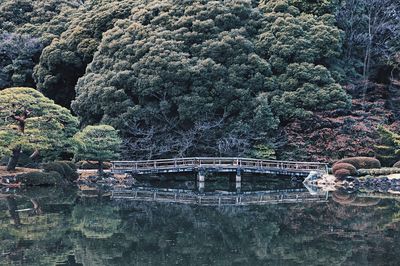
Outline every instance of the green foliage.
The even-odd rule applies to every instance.
[[[212,2],[196,1],[186,2],[150,1],[132,8],[130,18],[115,22],[99,41],[93,43],[98,51],[76,86],[76,98],[72,104],[73,110],[81,117],[84,124],[107,123],[120,130],[123,136],[134,142],[129,153],[141,157],[188,155],[197,153],[208,154],[239,154],[260,138],[270,139],[280,124],[320,111],[351,107],[349,98],[329,70],[332,59],[340,54],[341,32],[335,25],[335,18],[331,15],[318,16],[300,13],[297,8],[288,4],[276,8],[269,2],[260,8],[247,1],[227,2],[218,1]],[[62,56],[62,51],[71,49],[77,54],[76,46],[66,49],[64,45],[47,50],[42,56],[58,55],[54,59],[43,61],[45,66],[49,66],[60,58],[69,58],[70,53]],[[39,68],[44,72],[38,76],[50,77],[43,66]],[[122,8],[117,5],[112,10]]]
[[[66,109],[57,105],[51,100],[45,97],[39,92],[30,88],[11,88],[0,91],[0,152],[1,156],[10,155],[13,150],[20,148],[24,151],[39,151],[42,155],[55,158],[60,152],[64,151],[69,144],[72,136],[76,133],[78,125],[78,120]]]
[[[54,18],[58,16],[63,12],[70,8],[77,8],[80,4],[81,1],[77,0],[71,0],[67,1],[61,0],[43,0],[39,1],[25,0],[2,0],[0,3],[0,29],[8,32],[31,33],[29,34],[35,33],[35,29],[46,27],[49,22]]]
[[[79,176],[76,170],[76,166],[75,168],[71,168],[68,164],[72,162],[67,163],[59,161],[55,162],[52,162],[46,163],[42,165],[42,169],[46,172],[56,172],[58,173],[65,179],[72,181],[76,180]]]
[[[99,123],[111,125],[120,131],[128,144],[125,154],[142,158],[193,155],[240,155],[249,153],[250,148],[260,143],[273,143],[279,136],[280,129],[298,119],[308,119],[332,111],[343,114],[351,110],[350,97],[342,87],[361,78],[391,84],[387,105],[398,113],[395,82],[399,72],[397,59],[400,46],[399,6],[396,0],[283,0],[239,1],[101,0],[45,0],[41,1],[21,0],[1,0],[0,5],[0,82],[0,89],[12,86],[36,87],[48,97],[65,107],[71,107],[80,117],[84,126]],[[390,151],[382,144],[382,163],[392,162],[390,155],[383,154]],[[13,135],[1,136],[9,143]]]
[[[70,161],[55,161],[57,162],[67,164],[72,170],[76,172],[78,168],[77,167],[77,166],[74,162]]]
[[[378,132],[380,136],[380,144],[375,146],[375,150],[377,154],[377,157],[381,159],[388,166],[390,166],[397,161],[400,160],[400,135],[382,126],[378,127]]]
[[[21,182],[23,184],[27,186],[47,186],[65,184],[64,180],[63,182],[63,178],[59,173],[55,171],[50,171],[52,172],[34,172],[23,174],[17,176],[17,180]]]
[[[314,111],[318,111],[350,108],[350,98],[333,77],[329,69],[333,61],[340,53],[342,32],[335,25],[335,20],[333,16],[328,14],[319,16],[303,13],[294,5],[297,1],[292,1],[293,5],[288,1],[276,1],[272,0],[265,3],[262,7],[265,12],[265,28],[260,36],[259,46],[270,63],[274,74],[270,80],[268,89],[270,93],[272,110],[277,113],[282,122],[311,115]]]
[[[116,1],[109,0],[100,2],[90,1],[83,7],[74,12],[72,21],[67,24],[63,34],[57,39],[53,39],[52,43],[44,49],[38,65],[36,66],[34,75],[38,89],[61,105],[68,107],[75,96],[75,90],[74,88],[79,77],[85,73],[86,66],[91,62],[94,54],[97,49],[103,33],[112,27],[117,20],[127,17],[133,7],[138,4],[138,1]]]
[[[310,14],[318,15],[320,16],[326,14],[335,14],[339,6],[340,1],[342,0],[289,0],[290,5],[292,5],[299,9],[302,12]]]
[[[288,66],[285,73],[275,78],[275,82],[279,87],[274,90],[271,94],[272,95],[271,105],[281,119],[287,121],[294,118],[303,118],[310,115],[315,111],[319,111],[341,109],[348,109],[350,106],[350,99],[346,93],[339,84],[335,83],[329,72],[324,66],[307,63],[293,63]]]
[[[0,41],[2,44],[0,48],[0,90],[9,87],[23,86],[36,87],[36,84],[32,76],[34,66],[38,63],[42,49],[49,44],[53,38],[57,37],[64,31],[69,17],[72,13],[71,11],[79,6],[80,1],[76,0],[69,1],[59,0],[46,0],[42,1],[20,0],[5,0],[0,2]]]
[[[75,157],[78,159],[96,160],[101,162],[118,158],[119,154],[120,147],[123,141],[119,138],[118,133],[113,127],[106,125],[99,125],[97,126],[88,126],[74,136],[74,147]]]
[[[267,159],[276,159],[276,157],[275,150],[269,146],[267,145],[259,144],[254,147],[251,153],[251,154],[254,158]]]
[[[72,220],[74,224],[74,229],[82,233],[86,238],[99,239],[106,239],[112,236],[117,230],[121,222],[116,212],[112,206],[108,205],[102,205],[98,206],[99,202],[93,205],[79,206],[75,207],[72,213]]]
[[[40,41],[37,39],[25,34],[23,35],[19,34],[1,33],[0,31],[0,43],[3,43],[0,47],[0,89],[2,89],[13,86],[35,86],[32,76],[33,69],[35,62],[39,57],[42,47]]]

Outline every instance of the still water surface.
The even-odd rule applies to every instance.
[[[399,265],[400,243],[400,202],[395,195],[379,193],[357,194],[331,193],[327,202],[318,202],[237,206],[204,206],[170,203],[134,201],[114,201],[106,197],[89,197],[80,191],[72,189],[36,188],[20,191],[2,193],[0,197],[0,265],[7,265]],[[256,189],[263,186],[243,183],[243,189]]]

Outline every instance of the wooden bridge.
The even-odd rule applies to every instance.
[[[156,202],[190,204],[211,206],[232,205],[246,205],[290,203],[323,202],[328,202],[328,193],[322,194],[312,195],[305,189],[296,189],[274,190],[267,191],[245,192],[238,193],[234,192],[213,192],[197,193],[191,190],[175,189],[159,189],[139,187],[127,190],[113,190],[111,198],[115,200],[151,201]]]
[[[195,157],[191,158],[183,158],[137,161],[112,161],[112,173],[129,173],[134,175],[153,174],[191,172],[198,172],[198,181],[203,182],[207,172],[212,172],[227,173],[231,172],[236,173],[236,181],[240,182],[241,173],[275,174],[279,175],[307,177],[312,171],[321,174],[327,173],[327,164],[314,162],[298,162],[286,161],[268,160],[245,158],[232,158]]]

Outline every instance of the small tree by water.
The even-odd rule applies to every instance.
[[[36,90],[31,88],[16,87],[5,89],[0,91],[0,156],[9,156],[9,161],[7,167],[8,171],[15,170],[21,153],[26,152],[32,153],[31,158],[40,154],[45,155],[51,159],[55,159],[58,155],[67,148],[71,140],[72,136],[76,133],[78,125],[78,119],[72,115],[69,110],[58,105]]]
[[[104,125],[98,125],[96,126],[88,126],[74,136],[74,147],[75,159],[79,159],[92,160],[98,161],[98,171],[101,176],[103,173],[103,162],[108,160],[117,159],[119,155],[119,152],[122,141],[118,135],[118,132],[112,126]]]

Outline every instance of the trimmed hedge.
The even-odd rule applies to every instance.
[[[71,161],[67,161],[66,160],[62,161],[55,161],[59,163],[64,163],[68,165],[70,168],[76,172],[78,168],[77,169],[77,165],[73,162]]]
[[[400,161],[396,162],[393,166],[395,168],[400,168]]]
[[[63,184],[65,183],[62,176],[57,172],[53,171],[49,172],[35,172],[27,173],[19,175],[16,176],[17,181],[18,181],[25,185],[30,186],[47,186]]]
[[[381,168],[381,164],[379,160],[375,158],[369,157],[350,157],[352,158],[347,158],[339,160],[337,163],[347,163],[352,165],[357,169],[364,169]]]
[[[55,162],[59,164],[63,167],[64,172],[64,176],[63,177],[70,181],[74,181],[79,178],[79,175],[76,170],[72,169],[69,165],[69,164],[62,162]]]
[[[332,168],[333,175],[334,173],[340,169],[344,169],[349,170],[351,175],[355,175],[357,174],[357,170],[352,164],[346,163],[335,163]]]
[[[70,165],[64,162],[51,162],[42,165],[42,169],[46,172],[55,172],[59,173],[62,177],[70,181],[74,181],[74,180],[78,179],[79,176],[77,172],[69,166]]]
[[[50,163],[45,163],[41,165],[41,167],[44,171],[45,172],[56,172],[60,174],[63,178],[65,175],[64,168],[61,164],[54,162],[48,162]]]

